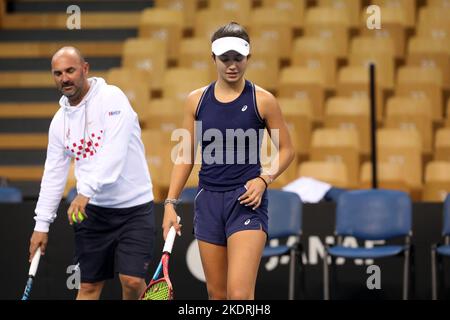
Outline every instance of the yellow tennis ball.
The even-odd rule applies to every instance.
[[[78,218],[81,223],[84,219],[84,216],[83,215],[79,210],[78,214]],[[72,218],[73,222],[77,223],[78,221],[76,219],[74,211],[72,214]]]

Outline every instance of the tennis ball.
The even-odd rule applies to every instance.
[[[84,219],[84,216],[83,215],[79,210],[78,214],[78,218],[81,223]],[[72,221],[75,223],[79,222],[76,219],[74,211],[72,214]]]

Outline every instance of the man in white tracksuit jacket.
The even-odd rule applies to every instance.
[[[75,248],[74,263],[78,265],[81,276],[81,285],[76,299],[99,299],[105,279],[113,278],[115,271],[119,273],[124,299],[137,299],[145,289],[145,276],[153,253],[154,232],[153,197],[151,180],[146,161],[138,118],[125,95],[118,87],[109,85],[101,78],[88,78],[89,66],[79,51],[72,47],[63,47],[52,57],[52,73],[57,87],[63,95],[60,100],[60,108],[56,113],[50,125],[47,155],[40,193],[35,212],[36,224],[30,242],[30,260],[39,246],[44,254],[48,239],[49,226],[55,218],[66,182],[71,160],[75,161],[75,172],[78,193],[67,211],[69,223],[73,225],[75,237]]]

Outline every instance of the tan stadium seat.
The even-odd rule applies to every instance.
[[[147,74],[144,70],[127,68],[112,68],[107,75],[107,83],[118,86],[126,95],[132,107],[138,115],[140,120],[145,115],[148,102],[150,98],[150,84],[147,80]]]
[[[385,127],[390,128],[396,128],[408,130],[413,129],[417,130],[420,134],[422,140],[424,153],[432,153],[432,136],[433,132],[432,113],[430,102],[427,100],[419,100],[408,97],[392,97],[387,101]]]
[[[218,28],[231,22],[236,20],[236,17],[233,11],[224,11],[209,9],[203,9],[205,10],[200,10],[196,13],[194,23],[194,37],[206,37],[206,39],[210,41],[213,34]],[[248,20],[241,23],[244,27],[248,27]]]
[[[433,68],[412,67],[408,66],[400,68],[397,74],[397,81],[395,94],[398,96],[408,96],[417,99],[428,99],[432,105],[432,110],[433,120],[439,120],[443,118],[442,78],[442,73],[440,70]]]
[[[212,58],[211,49],[211,42],[204,37],[197,37],[193,38],[186,38],[181,41],[180,48],[180,53],[178,59],[178,66],[184,68],[190,68],[195,69],[202,70],[210,75],[210,80],[213,81],[217,76],[217,72]]]
[[[209,7],[210,9],[222,12],[230,12],[234,17],[234,21],[238,22],[241,21],[248,21],[250,17],[250,13],[252,8],[252,1],[244,0],[223,0],[219,1],[209,1]]]
[[[289,129],[293,129],[296,136],[294,145],[297,155],[305,156],[309,154],[313,120],[312,111],[313,107],[309,99],[296,99],[280,98],[278,101],[285,121]]]
[[[188,28],[192,28],[194,24],[194,19],[198,6],[198,0],[155,0],[155,8],[163,8],[167,9],[180,11],[183,15],[183,23],[184,27]]]
[[[450,162],[446,161],[435,161],[428,163],[425,173],[425,183],[423,193],[422,201],[439,202],[443,202],[450,191]]]
[[[399,190],[407,192],[411,192],[406,181],[405,173],[402,169],[400,164],[385,162],[380,162],[377,166],[377,178],[378,188],[395,190]],[[361,182],[360,187],[364,189],[372,188],[373,185],[372,180],[372,163],[368,162],[364,162],[361,168]]]
[[[160,8],[150,8],[144,10],[141,15],[139,25],[139,29],[138,33],[140,38],[151,38],[161,40],[167,43],[166,52],[167,56],[171,59],[175,59],[178,57],[180,41],[183,35],[183,13],[177,10],[173,10]]]
[[[201,70],[194,69],[188,68],[175,68],[167,70],[163,78],[163,98],[171,98],[176,100],[180,102],[184,102],[190,92],[194,90],[208,85],[210,78],[208,74]]]
[[[430,7],[450,8],[450,2],[447,0],[427,0],[427,6]]]
[[[327,100],[325,110],[324,124],[326,128],[347,129],[353,129],[357,131],[359,138],[362,155],[368,155],[370,151],[370,108],[368,99],[362,99],[358,98],[356,99],[348,97],[332,97]]]
[[[337,53],[334,42],[327,39],[315,37],[301,37],[294,42],[294,49],[291,57],[292,65],[313,68],[322,68],[325,72],[325,82],[326,88],[331,89],[335,88],[336,84],[337,66]]]
[[[150,39],[129,39],[125,41],[122,62],[122,66],[126,68],[138,69],[146,71],[148,78],[147,83],[149,83],[152,89],[162,89],[162,77],[167,67],[166,43],[162,40]]]
[[[345,163],[336,162],[318,161],[307,161],[300,164],[298,172],[298,177],[308,177],[316,179],[330,184],[334,186],[334,187],[345,188],[351,187],[348,177],[347,167]]]
[[[443,79],[443,84],[446,88],[450,88],[450,47],[448,46],[448,42],[433,38],[425,37],[415,37],[410,39],[408,46],[408,51],[407,64],[413,66],[419,66],[438,69],[442,71]]]
[[[405,16],[407,26],[412,28],[416,26],[416,5],[415,1],[407,0],[375,0],[371,3],[377,5],[384,8],[393,8],[398,9],[403,11]],[[384,14],[384,12],[382,9],[382,14]]]
[[[361,13],[360,35],[366,37],[372,37],[378,39],[390,39],[393,41],[395,57],[398,58],[403,59],[405,55],[406,43],[406,30],[407,26],[405,14],[401,7],[381,7],[382,17],[382,29],[369,29],[367,26],[368,15],[365,8]],[[380,49],[377,46],[374,50]]]
[[[309,36],[326,38],[332,40],[335,44],[339,58],[346,58],[348,53],[350,20],[346,12],[342,10],[336,10],[331,7],[313,7],[306,10],[305,19],[304,35]]]
[[[177,144],[171,141],[171,133],[158,130],[143,130],[141,135],[145,150],[146,157],[148,165],[152,178],[153,189],[155,201],[161,201],[166,198],[168,189],[170,182],[170,175],[172,170],[173,164],[171,156],[173,147]],[[156,140],[159,143],[155,143]]]
[[[293,29],[289,23],[290,13],[284,10],[278,10],[275,15],[273,9],[265,8],[258,8],[260,9],[255,9],[251,12],[250,19],[249,29],[251,37],[255,37],[270,40],[277,41],[277,45],[281,58],[287,59],[290,57],[292,49],[293,33]]]
[[[143,120],[145,124],[145,129],[152,129],[159,130],[165,132],[172,133],[173,131],[182,127],[183,119],[184,114],[181,109],[180,112],[175,112],[170,109],[163,109],[149,108],[144,117]]]
[[[341,10],[347,14],[349,18],[351,27],[357,27],[359,24],[359,15],[361,11],[361,1],[357,0],[318,0],[317,2],[319,7],[331,7],[336,10]]]
[[[367,67],[370,63],[374,63],[377,67],[377,76],[381,85],[385,88],[393,89],[394,85],[394,81],[395,63],[394,59],[395,53],[395,49],[393,39],[389,38],[361,37],[355,37],[351,43],[351,52],[349,58],[350,65],[359,65]]]
[[[356,130],[352,130],[332,129],[326,128],[324,129],[316,129],[313,133],[312,137],[310,159],[314,161],[324,161],[345,163],[347,167],[349,183],[353,186],[357,186],[359,181],[360,151],[360,146],[358,134]]]
[[[315,121],[323,121],[323,108],[325,96],[325,84],[324,71],[320,68],[311,69],[306,67],[289,67],[282,70],[278,87],[278,96],[281,98],[292,98],[303,99],[308,98],[311,102],[313,106],[313,117]]]
[[[337,90],[338,97],[339,96],[355,98],[368,99],[370,98],[369,84],[370,76],[369,68],[361,66],[348,66],[340,69],[338,73]],[[380,77],[378,72],[376,77],[376,99],[377,107],[376,116],[378,121],[383,120],[384,110],[384,93],[380,83]]]
[[[436,132],[435,145],[435,160],[437,160],[450,161],[450,128],[444,128],[440,129]]]
[[[399,164],[401,167],[405,175],[408,187],[412,189],[420,189],[422,186],[423,177],[422,162],[422,144],[419,132],[415,130],[389,129],[378,129],[377,134],[377,141],[378,145],[377,150],[379,162],[385,162]]]
[[[290,18],[289,20],[292,27],[299,29],[303,26],[304,22],[304,15],[306,3],[306,0],[262,0],[262,6],[268,8],[273,8],[277,10],[284,10],[290,14]]]
[[[419,14],[419,26],[426,25],[443,27],[448,31],[450,27],[450,21],[448,18],[450,14],[450,7],[429,6],[425,6],[420,9]]]

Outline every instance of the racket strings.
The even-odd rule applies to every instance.
[[[144,295],[143,300],[170,300],[171,298],[171,293],[168,285],[166,281],[159,281],[150,286],[146,291]]]

